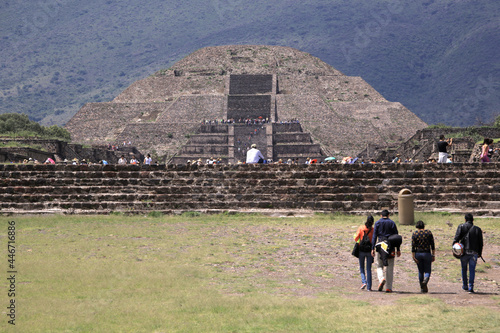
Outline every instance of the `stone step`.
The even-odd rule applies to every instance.
[[[274,187],[278,190],[284,187],[292,189],[296,186],[307,188],[316,187],[322,190],[326,187],[334,191],[342,187],[354,188],[358,191],[363,192],[399,191],[404,188],[409,188],[413,193],[442,192],[455,192],[464,191],[471,192],[488,191],[485,193],[500,192],[500,182],[494,178],[476,178],[439,180],[435,179],[421,179],[417,180],[399,179],[388,179],[332,178],[308,179],[291,177],[287,178],[271,178],[245,177],[241,174],[234,174],[229,177],[202,177],[194,172],[188,177],[162,177],[128,177],[118,174],[113,177],[92,177],[86,178],[81,174],[64,177],[16,177],[0,178],[0,188],[54,186],[76,186],[80,187],[91,186],[202,186],[236,187],[246,186],[257,187],[261,186],[268,187]]]
[[[380,176],[391,175],[397,175],[402,178],[409,178],[435,176],[442,178],[451,178],[480,175],[488,176],[499,177],[498,167],[499,163],[488,163],[487,165],[475,168],[470,166],[478,165],[479,164],[455,165],[431,165],[429,169],[425,169],[420,165],[406,164],[402,165],[396,164],[373,165],[347,164],[285,165],[244,165],[232,166],[226,165],[218,167],[217,171],[231,172],[256,173],[274,173],[281,171],[295,173],[314,173],[322,175],[347,174],[351,174],[357,177],[362,177],[365,175]],[[120,165],[115,164],[106,166],[98,165],[70,165],[58,164],[54,165],[32,164],[2,164],[0,167],[0,172],[7,172],[20,173],[34,171],[42,173],[63,172],[122,172],[155,171],[166,173],[173,172],[191,172],[199,170],[208,173],[215,170],[211,170],[204,168],[196,168],[192,166],[163,165],[146,167],[142,166]]]
[[[395,185],[380,185],[350,186],[346,185],[330,186],[319,185],[311,186],[305,186],[296,181],[293,185],[284,186],[279,182],[254,181],[250,182],[233,182],[227,181],[221,183],[208,180],[200,181],[193,179],[191,181],[167,180],[158,179],[130,181],[108,179],[100,181],[96,180],[90,185],[72,182],[71,180],[46,183],[31,186],[29,181],[10,182],[0,187],[0,193],[54,193],[106,193],[110,192],[125,193],[197,193],[201,192],[208,193],[224,192],[229,193],[254,193],[299,194],[315,193],[334,194],[349,194],[354,193],[367,195],[381,193],[397,195],[403,187]],[[474,195],[478,194],[491,196],[500,193],[499,189],[500,185],[466,185],[448,186],[444,185],[436,186],[407,186],[415,196],[424,195]]]
[[[14,191],[27,191],[38,188],[37,192],[50,192],[59,188],[66,189],[74,188],[80,191],[106,191],[111,188],[115,191],[155,191],[159,193],[169,189],[173,192],[181,190],[185,187],[192,187],[194,191],[219,191],[225,189],[237,189],[241,191],[254,189],[258,191],[283,193],[308,192],[331,193],[396,193],[405,188],[410,189],[414,194],[421,193],[500,193],[500,184],[494,180],[470,180],[456,184],[413,184],[406,182],[384,182],[374,181],[358,182],[349,179],[327,180],[283,179],[249,179],[245,178],[219,179],[206,179],[194,177],[181,179],[171,178],[85,178],[81,179],[65,178],[46,178],[0,179],[0,191],[8,193]]]
[[[158,212],[167,215],[179,215],[183,213],[195,211],[204,214],[260,214],[274,217],[297,216],[310,216],[316,213],[330,214],[333,210],[327,209],[323,210],[319,209],[285,208],[281,209],[255,208],[230,209],[226,208],[212,208],[182,209],[183,208],[163,209],[152,210],[150,209],[131,209],[121,210],[117,209],[113,210],[108,209],[104,210],[74,208],[66,209],[49,208],[33,209],[26,208],[24,209],[11,209],[2,211],[4,214],[13,215],[32,215],[55,214],[70,214],[93,215],[107,215],[111,213],[120,213],[126,215],[146,215],[152,212]],[[474,209],[474,216],[489,217],[500,217],[500,210],[496,209]],[[447,208],[443,209],[420,209],[420,211],[441,212],[452,214],[464,214],[470,212],[468,209],[463,210],[456,208]],[[350,209],[342,212],[353,215],[365,215],[374,212],[378,210],[364,210]]]
[[[104,202],[109,201],[154,203],[169,202],[259,202],[263,201],[272,202],[306,202],[310,201],[319,202],[374,202],[397,203],[397,195],[385,194],[371,194],[349,193],[342,194],[316,193],[275,194],[265,193],[194,193],[187,187],[184,192],[159,194],[155,193],[118,193],[114,191],[109,193],[73,193],[60,194],[55,192],[51,193],[22,193],[0,194],[0,201],[4,203],[11,202],[21,203],[28,202]],[[415,196],[414,201],[415,206],[428,206],[432,204],[436,207],[442,207],[441,202],[447,204],[451,202],[466,206],[483,207],[489,203],[500,203],[500,194],[468,194],[458,193],[456,194],[423,194]]]
[[[186,165],[179,170],[158,170],[153,166],[149,167],[133,166],[128,165],[107,170],[98,169],[93,166],[54,165],[52,169],[39,169],[32,165],[24,170],[0,170],[0,177],[7,178],[35,177],[39,178],[50,177],[64,177],[68,176],[84,178],[93,177],[119,177],[128,178],[149,177],[156,175],[163,177],[174,177],[181,178],[185,175],[189,176],[195,173],[203,174],[205,178],[212,177],[222,178],[236,174],[241,175],[257,176],[259,178],[305,178],[309,179],[320,178],[328,178],[395,179],[413,180],[418,179],[433,179],[458,181],[462,179],[479,178],[500,178],[500,173],[496,170],[482,170],[466,172],[450,172],[446,170],[436,171],[417,171],[409,173],[402,170],[348,170],[349,165],[345,166],[347,170],[342,170],[342,165],[333,165],[340,168],[336,170],[319,170],[323,168],[328,168],[328,165],[284,165],[239,165],[229,166],[225,165],[215,166],[208,170],[198,171],[199,167],[191,166],[185,171]]]
[[[158,211],[176,209],[189,210],[212,209],[242,209],[308,209],[325,211],[368,212],[375,214],[382,209],[389,209],[397,213],[397,206],[391,205],[386,202],[329,201],[306,201],[300,203],[296,201],[260,201],[256,202],[246,201],[230,201],[210,202],[206,201],[152,202],[130,201],[131,202],[113,201],[87,202],[55,201],[50,202],[1,202],[0,207],[3,213],[7,213],[15,211],[53,211],[57,210],[64,213],[70,213],[74,210],[85,210],[89,213],[97,214],[114,211],[130,212],[139,211]],[[462,202],[460,208],[447,208],[457,202],[437,201],[431,201],[421,205],[417,201],[415,209],[419,211],[474,211],[476,216],[479,212],[491,212],[495,215],[500,213],[500,202],[483,202],[479,204],[471,202]]]

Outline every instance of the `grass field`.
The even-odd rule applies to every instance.
[[[2,273],[3,314],[0,331],[37,332],[342,332],[406,330],[412,332],[497,332],[500,321],[500,300],[498,290],[500,228],[499,219],[477,219],[476,223],[484,230],[487,247],[495,249],[486,256],[488,262],[477,270],[478,289],[486,291],[482,296],[450,292],[453,302],[447,302],[446,295],[413,293],[416,268],[409,263],[409,243],[405,241],[398,277],[411,276],[407,285],[400,284],[400,289],[410,291],[392,295],[358,291],[359,280],[356,263],[350,255],[352,235],[364,218],[355,216],[327,215],[282,218],[257,215],[204,215],[186,213],[180,216],[22,216],[0,217],[0,236],[4,259],[0,271],[9,272],[7,241],[9,221],[15,221],[15,297],[8,297],[9,282]],[[459,263],[446,256],[457,225],[463,221],[461,216],[437,214],[418,214],[417,218],[424,220],[435,235],[440,258],[435,264],[436,286],[459,286]],[[15,298],[16,310],[15,326],[8,324],[8,306],[11,298]],[[398,226],[401,234],[408,235],[415,229],[411,226]]]

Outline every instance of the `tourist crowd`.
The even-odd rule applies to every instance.
[[[271,123],[270,119],[267,117],[265,118],[261,117],[256,118],[245,118],[233,119],[235,118],[227,119],[206,119],[202,120],[202,124],[207,125],[230,124],[238,124],[255,125],[259,125],[269,123]],[[300,123],[297,118],[292,118],[294,119],[275,121],[271,122],[277,124],[283,124]]]

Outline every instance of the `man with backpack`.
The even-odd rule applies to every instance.
[[[474,286],[475,270],[478,258],[482,257],[483,241],[482,229],[473,224],[473,216],[470,212],[465,215],[465,223],[459,225],[456,232],[453,243],[462,243],[464,251],[460,258],[462,271],[462,282],[463,284],[462,289],[470,293],[474,293]],[[467,268],[469,268],[469,279],[467,276]]]
[[[376,248],[378,253],[377,258],[377,274],[379,282],[378,291],[383,291],[385,285],[386,287],[385,292],[390,293],[392,292],[394,261],[395,261],[394,254],[394,249],[398,250],[396,253],[399,258],[401,254],[400,247],[402,239],[398,232],[395,222],[390,219],[388,210],[383,210],[381,213],[381,218],[375,223],[372,241],[372,256],[375,257],[375,250]],[[384,275],[384,267],[387,267],[385,273],[385,278]]]
[[[355,235],[354,240],[359,243],[359,257],[360,272],[362,283],[361,289],[365,289],[365,287],[367,291],[372,291],[372,276],[371,267],[373,262],[373,258],[371,255],[371,239],[373,235],[373,228],[374,218],[370,215],[369,215],[364,225],[361,225],[358,229]],[[365,269],[365,260],[366,262],[366,272]]]

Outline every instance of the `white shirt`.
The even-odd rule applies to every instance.
[[[247,156],[246,163],[258,163],[259,159],[264,159],[264,157],[260,151],[258,149],[252,148],[247,152]]]

